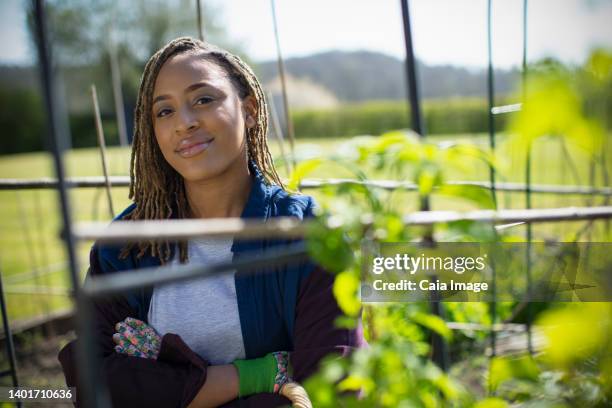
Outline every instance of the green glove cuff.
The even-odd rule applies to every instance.
[[[246,360],[234,360],[233,365],[238,369],[239,379],[239,397],[243,397],[254,394],[263,393],[270,393],[274,392],[275,379],[278,371],[276,358],[271,353],[261,358]]]

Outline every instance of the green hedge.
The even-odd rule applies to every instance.
[[[7,89],[0,89],[0,129],[2,129],[2,134],[0,138],[0,154],[10,154],[30,151],[41,150],[44,148],[45,116],[43,110],[42,102],[38,94],[31,91],[27,91]]]
[[[74,114],[69,116],[70,129],[72,140],[72,147],[77,148],[98,146],[98,142],[95,125],[95,119],[92,114],[86,113],[81,114]],[[111,146],[119,144],[118,137],[118,130],[116,124],[116,119],[114,115],[103,115],[102,120],[103,128],[106,145]]]
[[[390,130],[410,127],[409,108],[405,101],[379,101],[356,104],[343,105],[333,109],[319,110],[305,110],[293,112],[292,119],[297,137],[337,137],[362,135],[366,134],[377,135]],[[477,99],[456,99],[454,100],[438,100],[426,101],[423,105],[423,113],[427,134],[467,133],[479,133],[488,131],[487,100]],[[504,128],[507,115],[500,115],[495,117],[495,126],[498,131]]]
[[[43,103],[39,94],[28,90],[20,90],[0,89],[0,129],[2,129],[2,136],[0,140],[0,155],[45,150],[46,146],[47,126]],[[97,138],[94,118],[92,113],[70,114],[69,119],[70,132],[72,140],[72,148],[97,146]],[[107,145],[118,145],[118,135],[115,117],[111,114],[103,116],[102,121]]]
[[[357,104],[347,104],[334,109],[298,111],[291,113],[297,137],[347,137],[366,134],[378,135],[390,130],[405,128],[409,127],[409,111],[405,101],[379,101]],[[44,149],[46,125],[42,102],[38,94],[25,91],[5,91],[0,91],[0,104],[3,108],[0,114],[0,125],[3,130],[3,136],[0,140],[0,154],[10,154]],[[423,108],[427,134],[442,133],[479,133],[488,131],[487,105],[485,100],[469,99],[443,101],[425,101]],[[91,113],[69,115],[69,121],[73,148],[97,146],[94,117]],[[114,114],[103,116],[103,121],[107,145],[117,145],[117,131]],[[496,128],[501,130],[508,115],[496,116]]]

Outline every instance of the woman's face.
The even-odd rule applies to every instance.
[[[211,179],[237,166],[246,166],[246,139],[245,128],[255,126],[256,104],[254,98],[249,96],[242,100],[224,69],[212,61],[203,59],[201,55],[183,53],[174,56],[167,60],[162,67],[155,82],[151,115],[156,139],[163,155],[169,164],[187,181],[202,181]]]

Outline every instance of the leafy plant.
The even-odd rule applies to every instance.
[[[321,264],[337,274],[334,292],[340,306],[349,317],[337,323],[345,327],[363,322],[369,347],[356,351],[348,361],[330,357],[322,365],[320,372],[305,383],[315,407],[428,407],[451,406],[504,407],[520,403],[529,406],[609,406],[612,395],[612,310],[609,304],[565,304],[543,309],[534,328],[544,341],[543,352],[535,356],[524,353],[512,356],[497,356],[488,361],[468,354],[466,363],[459,360],[447,374],[430,361],[429,333],[436,333],[452,345],[460,342],[485,343],[486,333],[452,332],[443,319],[430,313],[428,304],[416,303],[361,305],[360,300],[360,277],[364,246],[376,242],[395,242],[418,241],[426,234],[435,240],[484,242],[521,241],[521,237],[500,234],[488,225],[462,221],[437,226],[432,230],[404,226],[406,203],[397,197],[409,188],[388,192],[371,187],[365,174],[391,174],[398,180],[413,183],[418,199],[424,201],[438,194],[464,200],[479,208],[494,208],[489,189],[448,183],[450,173],[455,176],[479,161],[503,172],[502,160],[474,145],[463,143],[434,144],[424,141],[412,132],[395,131],[376,137],[362,137],[352,141],[329,158],[317,157],[299,164],[289,184],[296,187],[302,179],[321,166],[336,166],[353,175],[357,182],[326,186],[322,190],[321,215],[308,233],[311,253]],[[577,74],[544,64],[536,69],[522,110],[511,123],[511,130],[516,134],[509,140],[524,152],[538,139],[546,135],[555,135],[570,144],[584,149],[594,158],[605,141],[602,122],[584,110],[586,103],[575,80]],[[482,303],[448,303],[444,308],[453,321],[492,324],[489,305]],[[597,53],[591,57],[583,80],[609,80],[609,72],[605,68],[612,59]],[[498,320],[511,317],[513,303],[495,304]],[[466,369],[482,374],[482,381],[471,381],[476,375],[467,375]]]

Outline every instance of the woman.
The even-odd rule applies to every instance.
[[[114,406],[187,407],[194,408],[216,406],[270,407],[287,405],[290,401],[286,397],[293,381],[301,382],[314,373],[321,358],[333,352],[344,355],[362,343],[361,331],[335,328],[334,321],[341,313],[332,294],[333,277],[309,262],[299,264],[165,285],[96,302],[96,334],[103,360],[102,369]],[[303,195],[291,195],[284,191],[267,146],[267,110],[261,86],[250,68],[236,56],[209,44],[189,38],[179,38],[166,45],[148,60],[142,79],[135,116],[135,131],[132,155],[130,197],[135,202],[116,219],[133,220],[236,217],[265,219],[278,216],[294,216],[302,219],[313,215],[313,199]],[[121,246],[95,244],[91,249],[89,274],[97,275],[154,266],[189,262],[209,264],[260,254],[269,249],[281,248],[290,242],[277,240],[191,240],[187,242],[144,242]],[[59,357],[69,386],[75,386],[77,378],[73,341],[61,351]]]

